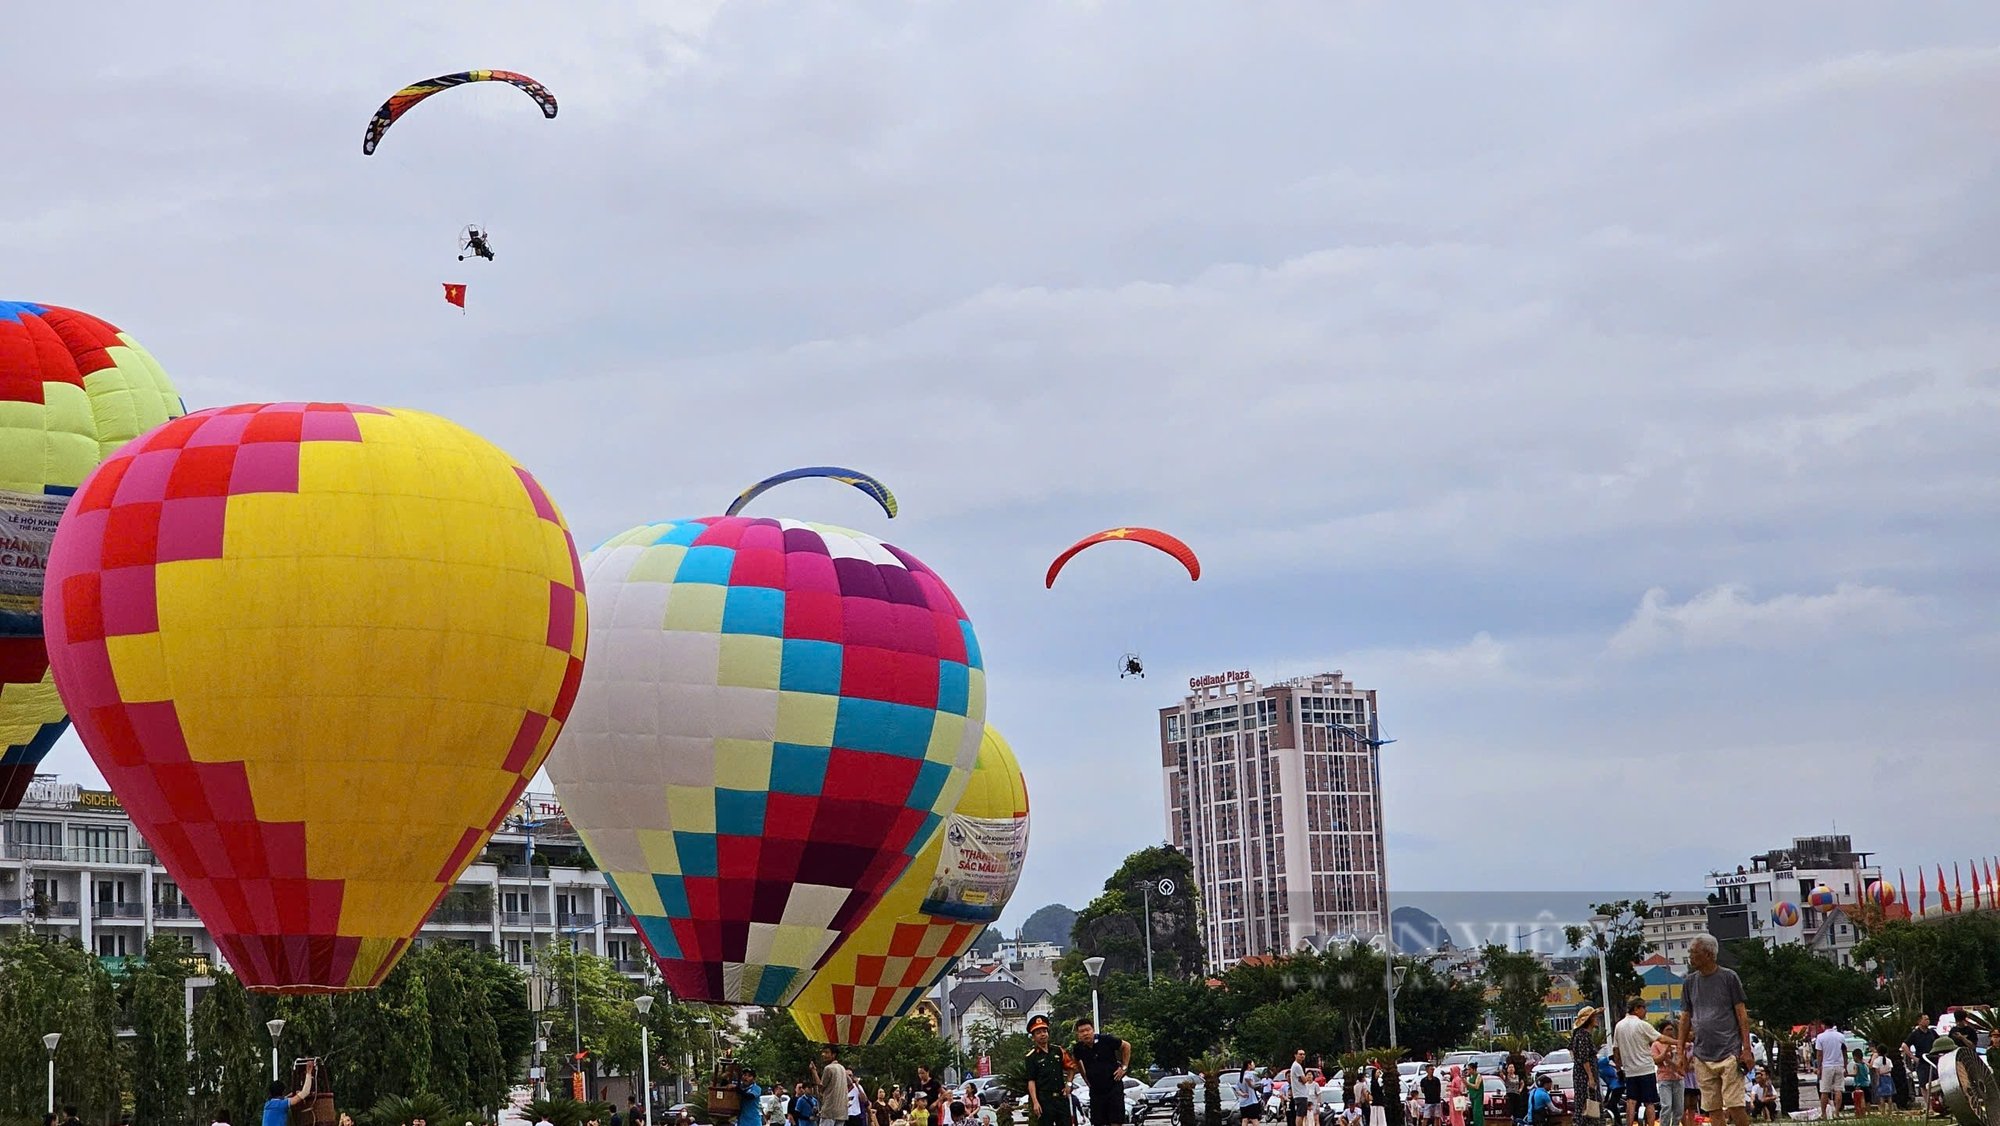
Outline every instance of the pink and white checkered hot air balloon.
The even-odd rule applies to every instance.
[[[574,712],[548,764],[548,774],[574,825],[630,913],[673,992],[686,999],[756,1005],[788,1005],[841,939],[859,927],[954,810],[972,777],[985,729],[985,677],[973,626],[944,581],[909,553],[858,532],[792,520],[724,516],[662,522],[633,528],[598,547],[583,563],[592,616],[590,649]]]

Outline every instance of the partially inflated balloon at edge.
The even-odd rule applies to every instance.
[[[57,534],[48,572],[47,634],[56,682],[97,765],[246,986],[276,992],[337,991],[378,985],[435,904],[487,841],[552,746],[580,680],[586,619],[575,552],[562,518],[534,478],[486,440],[434,415],[361,406],[293,403],[206,410],[165,424],[127,445],[87,479]]]
[[[629,911],[673,992],[689,1000],[769,1005],[789,1002],[840,939],[859,924],[932,837],[965,788],[978,753],[985,711],[984,675],[973,627],[943,581],[910,554],[855,531],[788,520],[710,517],[642,526],[617,536],[590,554],[583,567],[593,608],[591,659],[571,722],[549,763],[549,776],[570,819]]]
[[[789,1008],[794,1020],[808,1037],[818,1042],[857,1045],[874,1043],[930,989],[952,961],[967,952],[989,924],[997,920],[1014,891],[1024,863],[1028,837],[1028,792],[1015,756],[999,732],[987,726],[972,780],[939,834],[855,932],[845,939]]]
[[[50,675],[43,637],[42,602],[45,562],[58,519],[74,490],[105,457],[142,432],[185,412],[179,396],[155,359],[125,332],[87,313],[41,304],[0,301],[0,810],[16,809],[46,753],[69,723]]]

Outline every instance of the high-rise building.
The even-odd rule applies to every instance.
[[[1248,956],[1288,952],[1345,935],[1364,940],[1387,930],[1388,912],[1378,760],[1379,732],[1375,691],[1358,689],[1338,670],[1262,686],[1245,670],[1191,678],[1189,696],[1159,713],[1169,841],[1191,857],[1204,909],[1204,941],[1211,969],[1222,970]]]

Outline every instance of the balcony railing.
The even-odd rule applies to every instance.
[[[615,969],[621,973],[639,973],[644,971],[648,963],[642,959],[629,959],[621,958],[614,961]]]
[[[501,922],[503,926],[518,927],[552,927],[553,921],[550,912],[501,911]]]
[[[137,920],[145,918],[144,904],[134,902],[92,901],[92,919],[128,919]]]
[[[446,905],[439,907],[431,913],[427,921],[431,925],[467,925],[490,926],[493,920],[493,910],[466,905]]]
[[[547,880],[551,871],[547,865],[531,865],[515,862],[499,865],[499,875],[504,878],[528,878],[536,880]]]
[[[147,848],[121,848],[38,844],[7,842],[4,846],[5,856],[10,859],[81,864],[97,864],[151,866],[157,864],[153,852]]]
[[[156,921],[172,921],[177,920],[198,921],[198,917],[191,905],[179,902],[160,902],[153,905],[153,916]]]
[[[597,921],[594,911],[564,911],[557,914],[558,925],[565,928],[574,927],[581,928],[594,927]]]

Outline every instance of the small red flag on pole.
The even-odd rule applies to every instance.
[[[463,311],[465,307],[466,295],[466,285],[461,283],[443,283],[445,298],[449,303],[458,307]]]
[[[1953,912],[1963,911],[1963,893],[1961,863],[1954,861],[1953,883],[1955,891],[1953,899]]]
[[[1949,911],[1951,907],[1951,901],[1942,870],[1941,862],[1937,866],[1937,886],[1940,899],[1941,911]]]
[[[1927,910],[1927,897],[1928,885],[1922,880],[1920,871],[1920,876],[1917,886],[1918,896],[1917,917],[1921,918]]]

